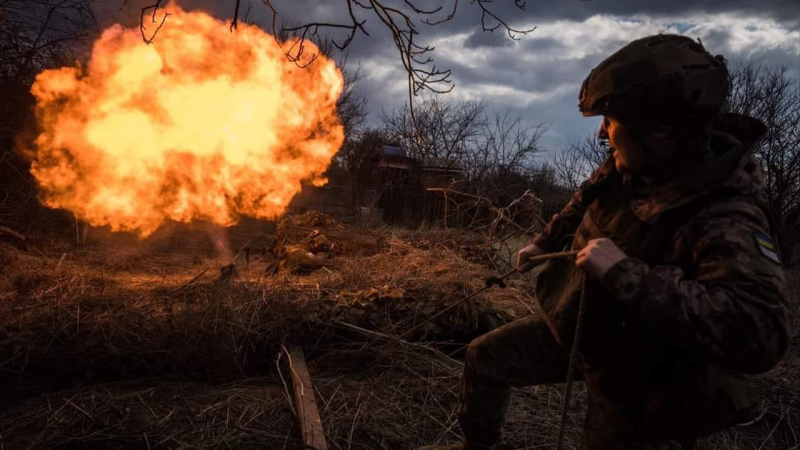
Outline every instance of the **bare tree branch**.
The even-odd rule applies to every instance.
[[[86,44],[96,31],[96,22],[89,0],[0,0],[0,77],[6,77],[10,80],[24,80],[29,84],[35,74],[53,65],[53,61],[78,57],[85,49]]]
[[[239,16],[240,4],[240,0],[235,0],[234,14],[233,17],[229,30],[231,33],[235,29],[237,29]]]
[[[517,29],[510,26],[502,19],[492,12],[486,7],[486,4],[493,3],[493,0],[476,0],[475,3],[480,7],[482,12],[481,17],[481,23],[483,31],[488,31],[492,32],[501,28],[505,30],[509,38],[515,40],[519,40],[518,34],[526,35],[536,29],[536,27],[529,29]],[[515,5],[521,10],[525,10],[526,1],[515,0]],[[487,19],[492,20],[495,22],[493,26],[487,24]]]
[[[396,6],[386,0],[345,0],[348,19],[341,23],[313,21],[281,30],[276,29],[278,12],[272,0],[260,0],[272,13],[271,28],[272,35],[278,36],[284,31],[298,38],[286,51],[288,60],[303,66],[313,63],[319,55],[304,58],[306,40],[318,38],[322,29],[345,32],[342,38],[332,40],[336,48],[343,51],[352,43],[358,33],[370,36],[364,25],[371,18],[378,21],[389,30],[408,79],[409,115],[413,124],[418,123],[414,107],[414,98],[423,91],[446,93],[453,89],[450,70],[438,68],[432,58],[433,46],[420,44],[418,23],[433,26],[452,20],[459,10],[459,0],[445,0],[437,6],[423,8],[420,1],[406,0]],[[510,39],[517,39],[537,28],[523,29],[513,27],[490,8],[494,0],[472,0],[470,4],[475,4],[481,11],[481,26],[484,31],[493,32],[499,29],[505,30]],[[166,20],[168,14],[164,16],[154,33],[149,38],[145,33],[145,16],[147,11],[153,10],[152,22],[156,23],[155,12],[162,5],[161,0],[143,9],[140,23],[143,41],[151,43]],[[230,31],[237,29],[241,4],[240,0],[234,0],[235,4]],[[515,6],[521,10],[525,9],[525,1],[515,0]],[[444,10],[449,11],[444,17],[440,16]],[[450,7],[445,9],[444,5],[449,3]]]
[[[779,238],[784,256],[791,261],[800,258],[800,85],[788,76],[786,67],[765,67],[752,64],[743,64],[732,69],[731,76],[733,89],[729,101],[731,111],[752,116],[764,122],[768,128],[767,134],[756,150],[756,154],[760,159],[765,170],[766,180],[766,200],[777,222],[775,231]]]
[[[553,157],[553,167],[560,183],[574,192],[582,182],[608,157],[608,143],[593,134],[585,137],[583,140],[571,140],[568,145],[564,148],[557,150]]]
[[[482,101],[476,101],[456,103],[446,98],[434,97],[426,97],[417,105],[416,118],[411,117],[412,109],[408,104],[383,114],[383,124],[392,139],[407,148],[410,156],[423,161],[437,160],[441,164],[463,164],[467,159],[468,148],[475,146],[486,119],[485,113],[488,105]]]
[[[157,0],[154,4],[141,8],[140,25],[140,31],[144,42],[151,45],[157,34],[164,25],[167,18],[170,14],[165,12],[162,19],[153,33],[149,38],[146,35],[145,16],[148,15],[148,11],[152,10],[152,23],[158,23],[156,20],[156,15],[159,8],[161,8],[161,4],[163,0]]]
[[[29,92],[37,74],[46,69],[71,65],[85,57],[98,30],[91,0],[0,0],[0,92],[0,199],[22,206],[35,203],[37,190],[30,179],[29,162],[15,145],[15,139],[24,128],[23,124],[30,115],[35,98]]]

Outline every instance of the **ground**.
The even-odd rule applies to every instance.
[[[222,262],[203,227],[169,225],[147,239],[91,228],[86,244],[77,245],[74,230],[30,234],[26,242],[0,239],[0,448],[301,448],[299,425],[292,408],[285,345],[296,344],[304,347],[329,445],[336,449],[407,449],[424,444],[454,442],[460,437],[454,414],[464,348],[472,338],[502,323],[536,312],[535,301],[529,296],[532,278],[515,278],[506,289],[494,288],[418,327],[422,323],[483,284],[485,279],[503,269],[496,251],[486,246],[480,236],[456,231],[403,231],[380,226],[344,225],[312,212],[287,222],[280,231],[297,239],[319,227],[337,247],[326,269],[308,275],[264,274],[272,258],[267,250],[276,231],[275,224],[248,220],[229,230],[229,248],[236,257],[237,276],[229,278],[220,275]],[[800,412],[798,406],[800,361],[796,336],[787,362],[758,380],[765,394],[763,414],[756,422],[704,440],[701,449],[800,449]],[[555,448],[563,390],[560,386],[519,389],[515,394],[503,448]],[[566,444],[576,446],[585,393],[577,386]],[[793,298],[798,298],[798,273],[791,271]]]

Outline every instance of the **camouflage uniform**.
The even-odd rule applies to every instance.
[[[789,322],[780,261],[769,235],[770,225],[760,199],[764,173],[751,151],[766,129],[754,119],[729,114],[722,117],[712,135],[707,162],[686,168],[680,176],[652,187],[616,171],[611,157],[581,187],[571,201],[534,242],[546,252],[583,248],[590,239],[609,237],[629,256],[610,269],[603,280],[586,280],[587,311],[577,366],[586,382],[590,403],[582,449],[681,448],[674,442],[688,442],[746,419],[752,410],[753,397],[746,376],[770,370],[786,353],[789,339]],[[557,260],[547,264],[537,280],[536,293],[543,316],[514,322],[474,341],[468,349],[458,417],[469,448],[489,448],[498,442],[511,387],[560,382],[565,378],[581,292],[582,274],[573,261]]]

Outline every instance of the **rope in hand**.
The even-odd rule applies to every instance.
[[[559,431],[556,450],[562,450],[565,434],[567,417],[570,405],[575,368],[583,325],[586,307],[585,293],[586,283],[586,276],[585,273],[582,277],[578,314],[576,321],[575,333],[570,353],[566,381],[566,388],[562,407]]]

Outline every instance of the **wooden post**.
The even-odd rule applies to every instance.
[[[288,349],[290,367],[294,394],[294,398],[303,440],[306,447],[318,450],[328,450],[318,410],[308,369],[303,351],[300,347],[291,344]]]

